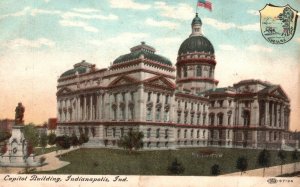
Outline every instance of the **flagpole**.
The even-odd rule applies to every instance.
[[[196,13],[198,13],[198,0],[197,0],[196,5]]]

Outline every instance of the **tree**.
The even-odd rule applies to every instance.
[[[282,171],[284,162],[287,156],[286,157],[286,152],[285,152],[282,150],[280,150],[277,155],[279,158],[281,162],[281,174],[282,176]]]
[[[38,132],[34,124],[33,123],[29,123],[29,124],[24,126],[24,136],[28,143],[29,144],[27,145],[32,147],[32,152],[33,154],[34,147],[38,146],[39,142],[39,138],[37,137],[39,137]]]
[[[296,165],[297,163],[296,162],[299,158],[299,154],[297,150],[298,149],[295,149],[292,154],[291,157],[292,155],[292,159],[294,163],[294,172],[296,172]]]
[[[9,139],[11,137],[11,133],[6,131],[0,131],[0,142],[2,142]]]
[[[241,176],[242,174],[242,173],[246,171],[248,167],[248,161],[246,157],[242,156],[238,158],[236,162],[236,168],[240,170],[241,172]]]
[[[218,164],[214,164],[211,168],[211,175],[212,175],[216,176],[220,174],[221,170],[220,171],[220,166]]]
[[[63,149],[69,149],[71,145],[70,139],[71,138],[65,135],[62,136],[60,136],[56,137],[56,144],[57,146],[62,148]]]
[[[78,145],[82,145],[83,143],[87,143],[89,140],[89,138],[87,134],[85,133],[81,133],[79,139],[78,143],[80,144]]]
[[[270,166],[270,162],[271,156],[269,151],[265,149],[263,150],[259,153],[258,159],[258,163],[262,168],[263,166],[263,178],[265,173],[265,168]]]
[[[169,169],[167,169],[170,174],[173,174],[178,175],[183,173],[185,169],[184,168],[181,163],[177,161],[177,158],[175,158],[175,159],[168,168]]]
[[[44,150],[47,145],[48,141],[48,137],[46,133],[42,133],[40,136],[40,142],[39,143],[42,148],[42,152],[44,153]]]
[[[124,149],[128,149],[130,154],[133,150],[137,150],[143,147],[143,142],[142,140],[144,136],[143,132],[133,131],[129,131],[127,134],[120,138],[119,142],[118,140],[118,145],[119,147],[123,147]]]
[[[53,133],[52,133],[48,135],[48,143],[49,145],[53,145],[57,142],[55,142],[56,138],[56,135]]]
[[[73,133],[71,139],[71,144],[72,146],[76,146],[79,145],[79,140],[76,135],[77,134]]]

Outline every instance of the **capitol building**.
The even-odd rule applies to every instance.
[[[156,149],[173,149],[185,147],[237,147],[242,148],[293,149],[298,146],[298,142],[293,139],[289,130],[290,106],[290,100],[282,88],[278,85],[254,79],[240,81],[230,86],[221,88],[217,87],[219,81],[215,79],[215,69],[217,65],[214,48],[211,42],[202,34],[202,22],[197,13],[191,24],[192,32],[179,48],[175,67],[170,60],[156,53],[155,48],[144,42],[130,49],[130,53],[122,55],[115,59],[110,67],[103,69],[98,69],[95,65],[85,61],[75,64],[73,68],[63,73],[58,79],[57,92],[57,110],[58,126],[56,134],[71,136],[75,133],[78,137],[82,133],[89,135],[89,141],[83,146],[90,147],[117,147],[117,141],[129,131],[140,131],[144,133],[143,144],[143,149],[147,150]]]

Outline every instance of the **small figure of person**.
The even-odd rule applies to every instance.
[[[25,107],[23,106],[21,102],[19,102],[18,105],[15,110],[15,120],[16,124],[22,124],[25,110]]]

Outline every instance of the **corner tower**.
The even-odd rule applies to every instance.
[[[197,12],[195,17],[192,21],[191,28],[192,26],[192,32],[189,37],[182,43],[179,49],[178,54],[176,66],[177,68],[177,75],[176,82],[179,89],[191,90],[190,91],[195,94],[217,87],[218,81],[214,79],[214,72],[216,64],[214,52],[214,48],[210,41],[203,35],[202,30],[202,22]]]

